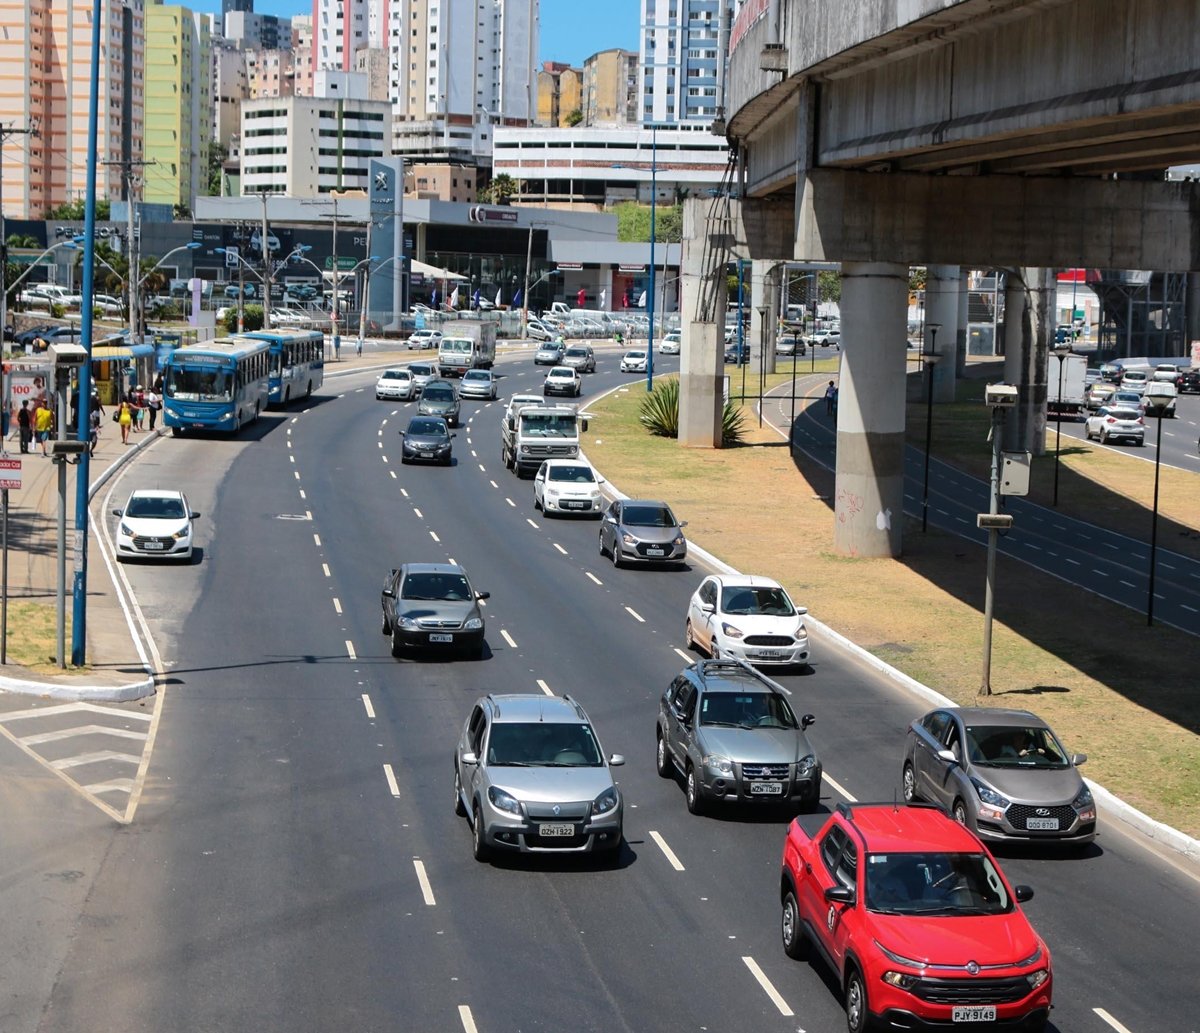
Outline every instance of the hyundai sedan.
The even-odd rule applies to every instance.
[[[124,507],[112,511],[119,519],[116,538],[117,560],[136,558],[191,560],[193,553],[193,521],[201,515],[191,510],[182,492],[168,489],[137,489],[131,493]]]
[[[599,532],[599,554],[610,556],[615,567],[619,567],[626,563],[682,563],[687,557],[687,544],[682,529],[687,525],[686,521],[678,521],[668,505],[661,501],[630,499],[614,501],[604,515]]]
[[[645,349],[636,349],[625,352],[620,362],[620,372],[638,372],[645,373],[647,370],[647,353]]]
[[[491,370],[477,369],[471,369],[464,372],[459,388],[459,394],[460,398],[496,400],[498,391],[497,378]]]
[[[538,348],[534,356],[534,364],[539,365],[547,365],[554,366],[561,363],[564,349],[560,341],[547,341]]]

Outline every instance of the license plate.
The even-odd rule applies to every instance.
[[[546,837],[571,837],[576,833],[573,824],[567,824],[539,824],[538,829],[539,835]]]
[[[142,543],[142,548],[149,551],[160,551],[164,549],[164,543],[156,541],[152,541],[148,542]]]
[[[646,555],[651,556],[660,557],[665,555],[665,550],[660,548],[646,548]]]
[[[756,657],[766,659],[782,658],[786,654],[780,650],[758,650],[755,654]]]
[[[437,633],[430,633],[429,640],[432,643],[453,643],[453,634]]]
[[[585,509],[590,508],[590,503],[583,501],[567,501],[563,503],[565,508],[578,509]]]
[[[1059,818],[1049,818],[1029,817],[1026,823],[1027,830],[1040,831],[1054,831],[1059,830],[1060,826]]]
[[[954,1006],[952,1010],[952,1022],[983,1022],[996,1020],[996,1008],[992,1006]]]
[[[750,784],[750,795],[782,795],[783,787],[781,782],[754,782]]]

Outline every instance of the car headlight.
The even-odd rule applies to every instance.
[[[463,625],[464,630],[477,630],[483,628],[483,622],[481,618],[477,617],[471,617]]]
[[[122,522],[119,526],[120,534],[131,538],[135,536],[135,531],[127,525]]]
[[[972,777],[971,781],[983,806],[980,811],[981,816],[999,820],[1003,818],[1004,812],[1010,804],[1009,800],[976,778]]]
[[[793,637],[798,640],[803,640],[807,638],[807,633],[805,624],[802,621],[797,627],[793,633]]]
[[[420,629],[417,620],[411,617],[401,616],[398,622],[401,628],[405,630],[414,631]]]
[[[553,498],[557,498],[560,494],[560,490],[556,488],[547,488],[546,493],[549,497]]]
[[[1045,983],[1049,977],[1049,970],[1042,968],[1026,975],[1026,978],[1031,988],[1036,989]]]
[[[812,755],[808,755],[801,759],[797,764],[797,774],[801,777],[807,777],[812,773],[816,765],[816,758]]]
[[[1072,802],[1072,806],[1078,813],[1080,820],[1090,821],[1096,818],[1096,808],[1093,797],[1088,787],[1084,785]]]
[[[519,802],[512,796],[498,787],[493,786],[488,789],[489,802],[498,810],[518,816],[522,815]]]
[[[627,545],[634,546],[638,543],[639,539],[629,532],[626,531],[622,533],[622,542]]]
[[[683,546],[685,543],[685,539],[682,533],[680,533],[673,539],[672,544],[677,547]]]
[[[175,540],[178,540],[190,537],[191,531],[190,527],[184,526],[175,532],[172,536]]]
[[[234,417],[232,412],[227,412],[219,417],[218,422],[224,422],[232,420]]]
[[[612,812],[618,805],[618,795],[615,787],[609,787],[597,796],[592,805],[592,813],[593,817],[601,816]]]
[[[731,760],[723,756],[717,755],[708,755],[703,758],[703,765],[723,775],[731,776],[733,772]]]
[[[889,970],[883,974],[882,978],[884,982],[909,992],[919,981],[919,977],[911,974],[903,973]]]
[[[721,625],[722,634],[735,639],[741,639],[743,636],[743,632],[735,626],[724,622]]]

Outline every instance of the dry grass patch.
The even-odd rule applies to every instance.
[[[586,449],[600,470],[626,493],[666,498],[689,523],[689,538],[737,568],[776,576],[818,618],[924,683],[963,704],[974,703],[981,678],[984,551],[943,532],[920,535],[918,522],[905,522],[905,556],[896,560],[848,558],[832,551],[832,474],[798,457],[795,465],[776,433],[757,429],[757,415],[747,407],[747,422],[758,444],[718,451],[681,449],[674,441],[652,437],[636,422],[642,391],[622,391],[588,407],[600,415],[591,425]],[[1193,702],[1195,672],[1200,665],[1200,641],[1163,627],[1146,628],[1144,616],[1106,602],[1002,556],[997,565],[997,599],[992,662],[993,704],[1031,708],[1050,721],[1071,749],[1089,753],[1087,774],[1143,810],[1193,835],[1200,834],[1200,720]],[[978,450],[984,440],[964,430],[962,439]],[[777,384],[791,377],[777,374],[770,380]]]
[[[58,667],[56,660],[57,630],[57,611],[55,606],[9,599],[7,614],[7,629],[6,658],[8,663],[23,666],[34,672],[44,674],[60,674],[64,671]],[[69,599],[65,627],[65,649],[69,655],[71,646],[72,624]],[[78,673],[89,668],[72,666],[68,658],[67,673]]]

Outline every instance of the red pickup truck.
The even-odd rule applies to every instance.
[[[1051,1009],[1052,979],[1050,953],[1018,905],[1034,896],[1029,886],[1011,886],[983,842],[937,807],[923,804],[841,804],[812,838],[796,819],[790,824],[783,851],[780,890],[783,950],[794,959],[806,958],[810,948],[829,966],[843,987],[849,1033],[876,1028],[904,1030],[1001,1027],[1006,1030],[1043,1031]]]

